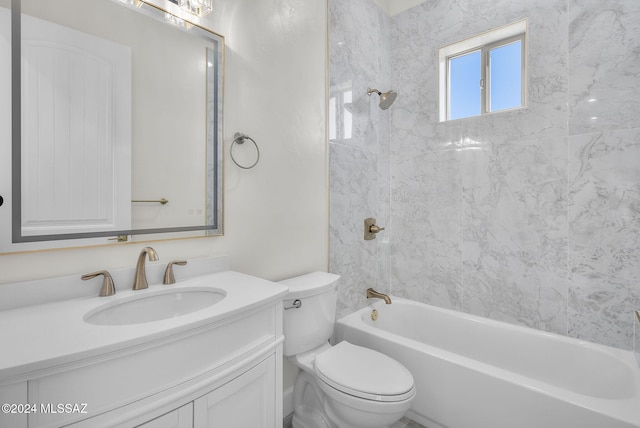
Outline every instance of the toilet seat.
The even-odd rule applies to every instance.
[[[343,393],[366,400],[382,402],[395,402],[404,401],[415,396],[415,389],[412,375],[405,367],[395,360],[379,352],[343,341],[319,354],[315,358],[314,370],[317,378],[329,386]]]

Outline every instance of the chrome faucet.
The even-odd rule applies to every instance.
[[[371,288],[369,288],[366,293],[366,297],[369,298],[379,298],[384,300],[386,304],[390,304],[392,303],[390,298],[387,294],[380,293]]]
[[[135,274],[133,286],[133,290],[139,290],[148,288],[148,283],[146,278],[145,265],[145,261],[147,254],[150,261],[157,261],[158,257],[156,251],[150,247],[146,247],[141,250],[137,261]]]

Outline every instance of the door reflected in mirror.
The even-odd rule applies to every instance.
[[[0,0],[0,54],[3,63],[19,63],[21,67],[0,66],[0,79],[10,74],[12,92],[11,113],[12,141],[1,141],[3,184],[0,193],[6,201],[0,209],[1,252],[108,243],[107,239],[124,235],[131,239],[144,240],[222,234],[222,166],[221,161],[223,61],[224,38],[166,12],[157,6],[136,0],[137,6],[113,0],[13,0],[13,7]],[[12,32],[22,36],[8,45]]]

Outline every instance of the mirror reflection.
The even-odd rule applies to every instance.
[[[0,44],[0,54],[20,63],[20,69],[12,69],[12,131],[10,177],[3,176],[3,183],[11,182],[11,188],[0,189],[5,202],[1,207],[2,252],[101,243],[118,236],[142,240],[221,234],[221,151],[223,38],[176,17],[153,5],[138,1],[132,4],[111,0],[14,0],[11,6],[0,1],[0,18],[5,24],[10,13],[21,16],[19,34],[15,26],[0,25],[0,37],[5,41],[14,35],[9,53],[1,51],[6,42]],[[2,155],[6,154],[8,142],[2,141]]]

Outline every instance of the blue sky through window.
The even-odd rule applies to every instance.
[[[480,82],[484,78],[489,80],[486,111],[490,112],[519,107],[523,105],[522,94],[522,40],[516,41],[486,50],[479,49],[465,54],[449,58],[449,98],[448,102],[449,114],[449,120],[479,115],[483,113],[482,100],[483,93]],[[482,71],[482,58],[483,54],[488,56],[489,66],[489,75],[485,78]]]
[[[522,74],[521,69],[522,65],[521,56],[521,41],[518,41],[495,48],[489,52],[490,62],[490,111],[495,111],[522,106]]]
[[[481,51],[477,50],[457,57],[451,58],[449,62],[449,119],[455,119],[477,115],[481,114],[481,90],[480,86],[481,72]]]

